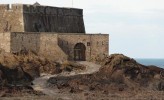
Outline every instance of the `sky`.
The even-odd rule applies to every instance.
[[[54,6],[61,7],[70,7],[79,8],[83,9],[84,15],[84,21],[87,33],[104,33],[109,34],[109,53],[111,54],[116,53],[120,53],[128,56],[134,58],[164,58],[164,4],[164,0],[36,0],[42,5]],[[15,3],[33,4],[37,1],[31,0],[0,0],[0,3],[10,4]]]

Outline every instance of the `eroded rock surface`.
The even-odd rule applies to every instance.
[[[144,90],[156,90],[163,91],[163,83],[164,81],[162,76],[161,75],[162,71],[163,73],[163,69],[155,66],[145,66],[138,63],[135,60],[125,56],[121,54],[114,54],[110,56],[105,58],[104,57],[103,65],[99,70],[99,71],[92,74],[79,75],[71,76],[63,76],[53,77],[48,80],[48,82],[52,84],[52,86],[59,88],[57,89],[68,91],[72,93],[77,93],[83,91],[97,91],[109,93],[107,92],[112,91],[125,91]]]
[[[5,95],[5,97],[11,96],[9,95],[15,96],[20,94],[21,97],[25,92],[25,95],[27,90],[29,92],[26,94],[30,95],[30,93],[36,93],[37,96],[38,91],[33,90],[32,85],[33,85],[32,81],[36,78],[40,77],[40,74],[43,73],[54,75],[52,74],[58,74],[62,72],[70,72],[74,70],[84,70],[85,68],[86,67],[81,64],[77,64],[74,62],[67,62],[67,61],[63,63],[56,62],[49,60],[44,57],[39,56],[36,54],[32,52],[28,52],[24,53],[16,54],[7,53],[2,51],[3,52],[0,52],[0,92],[0,97]],[[27,89],[27,87],[29,87],[32,89]],[[16,93],[16,94],[13,93],[17,92]],[[1,94],[2,91],[2,96]]]

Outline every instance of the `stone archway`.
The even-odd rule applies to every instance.
[[[82,43],[77,43],[74,47],[74,60],[77,61],[85,61],[86,60],[86,56],[85,51],[86,53],[86,48],[84,44]]]

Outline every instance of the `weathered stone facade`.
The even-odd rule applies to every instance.
[[[102,53],[108,54],[108,34],[86,34],[88,35],[84,34],[62,34],[58,36],[58,44],[62,49],[65,53],[69,55],[69,60],[74,60],[75,52],[75,45],[79,43],[85,44],[83,45],[86,47],[85,52],[85,59],[83,60],[90,60],[94,58],[99,54],[104,54]]]
[[[12,4],[10,9],[10,5],[8,4],[0,4],[0,32],[51,32],[70,33],[85,33],[85,30],[83,18],[83,11],[82,9],[66,8],[53,7],[45,6],[23,5],[25,4]]]
[[[9,4],[0,4],[0,32],[24,32],[24,24],[22,11],[21,7],[22,9],[22,5],[17,5],[13,4],[12,7],[12,9],[10,9]]]
[[[0,33],[0,48],[5,50],[6,52],[10,52],[11,51],[10,47],[11,45],[11,41],[10,43],[11,39],[10,36],[12,35],[9,33]]]
[[[86,34],[83,19],[83,10],[81,9],[69,8],[61,8],[45,6],[24,5],[22,4],[13,4],[11,8],[7,5],[1,4],[0,7],[0,43],[0,48],[1,48],[8,52],[16,53],[22,51],[20,50],[34,51],[38,53],[39,54],[50,57],[57,60],[57,59],[80,60],[91,60],[95,58],[98,54],[108,54],[108,47],[109,35],[107,34]]]

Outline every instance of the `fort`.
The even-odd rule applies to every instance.
[[[16,53],[17,53],[23,50],[37,52],[38,54],[54,58],[55,59],[80,60],[90,60],[94,59],[97,55],[102,54],[108,54],[109,52],[109,45],[108,47],[109,36],[108,34],[92,33],[87,34],[85,30],[85,27],[83,17],[83,11],[82,9],[72,8],[65,8],[45,6],[36,3],[32,5],[22,4],[11,4],[13,5],[5,4],[0,4],[0,48],[7,52]]]

